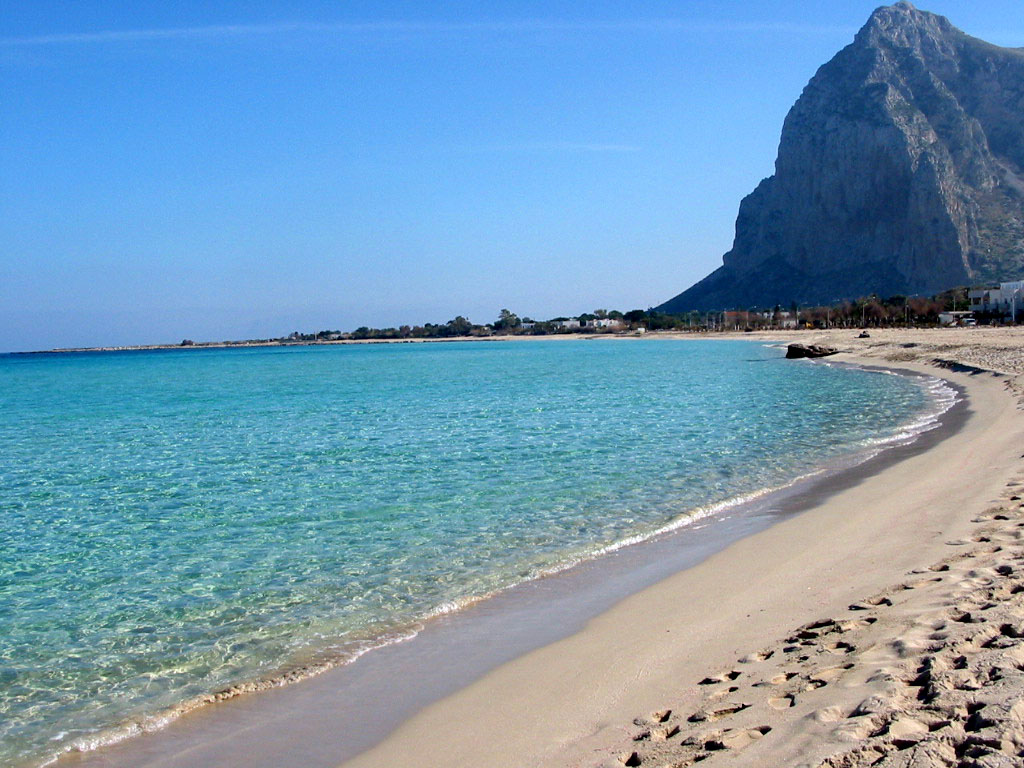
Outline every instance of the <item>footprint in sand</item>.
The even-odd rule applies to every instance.
[[[921,588],[929,584],[943,581],[941,577],[935,577],[933,578],[917,580],[904,583],[901,587],[904,590],[911,590]]]
[[[651,738],[658,740],[666,740],[678,734],[680,730],[679,725],[672,725],[661,728],[652,729],[651,734]]]
[[[735,670],[731,670],[720,674],[703,678],[698,684],[701,685],[710,685],[719,684],[728,681],[734,681],[742,675],[742,672]]]
[[[740,750],[760,739],[772,730],[770,726],[764,725],[749,729],[739,729],[725,732],[719,737],[715,739],[710,739],[704,744],[704,748],[709,751],[728,750]]]
[[[820,683],[819,687],[835,682],[849,670],[853,668],[855,664],[849,663],[841,665],[824,668],[812,673],[809,677],[810,683]]]
[[[837,626],[840,633],[845,633],[851,631],[867,628],[877,622],[877,617],[865,617],[862,619],[855,619],[840,621]]]
[[[788,671],[774,676],[769,682],[773,685],[780,685],[788,681],[797,676],[796,672]]]
[[[950,614],[950,618],[953,622],[965,624],[983,622],[984,619],[974,615],[969,611],[958,608],[954,608]]]
[[[884,595],[872,597],[850,605],[848,609],[852,611],[867,610],[879,607],[889,607],[893,605],[892,599]]]
[[[715,722],[749,708],[751,705],[747,703],[730,703],[722,706],[701,710],[691,715],[687,718],[689,722]]]
[[[813,622],[798,629],[796,633],[787,639],[787,642],[794,643],[807,640],[813,640],[836,629],[836,621],[830,618]]]
[[[841,654],[846,654],[854,652],[857,648],[855,646],[844,641],[841,641],[824,646],[826,650],[832,653]]]

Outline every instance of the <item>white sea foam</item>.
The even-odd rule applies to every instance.
[[[945,380],[935,376],[911,376],[912,379],[919,379],[927,392],[932,404],[926,412],[900,425],[893,434],[868,440],[867,445],[882,446],[893,444],[904,444],[915,441],[923,434],[940,426],[942,417],[961,400],[957,390]],[[895,371],[868,369],[863,369],[889,375],[905,375]]]

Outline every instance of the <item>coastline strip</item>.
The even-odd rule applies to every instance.
[[[102,750],[97,754],[105,756],[102,761],[95,764],[109,765],[126,764],[176,765],[198,765],[204,762],[195,760],[190,761],[187,757],[181,756],[178,758],[165,754],[159,754],[159,749],[154,753],[153,749],[147,748],[141,752],[148,755],[147,761],[151,757],[153,762],[140,762],[138,759],[144,755],[137,750],[133,748],[141,743],[137,740],[133,740],[129,743],[125,744],[114,750]],[[291,696],[286,697],[290,700],[296,699],[299,704],[290,703],[289,706],[297,706],[301,707],[302,692],[310,683],[304,683],[304,685],[293,687],[295,693]],[[119,752],[125,748],[129,754],[135,753],[132,759],[124,763],[117,762],[114,752]],[[253,703],[252,697],[242,697],[246,703],[239,708],[243,710],[258,709],[263,710],[267,708]],[[89,755],[72,756],[67,762],[75,762],[84,761],[84,764],[93,764],[88,760]],[[223,709],[225,705],[222,703],[212,715],[213,719],[222,719]],[[211,718],[211,713],[197,713],[194,718],[197,722],[202,720]],[[148,742],[152,739],[163,742],[160,733],[140,741]],[[294,765],[307,765],[314,764],[307,759],[295,761]],[[930,376],[934,376],[936,370],[932,369],[927,369],[924,371],[918,371],[918,373],[925,372]],[[257,759],[255,763],[251,758],[243,764],[251,765],[260,764]],[[204,738],[209,739],[213,735],[205,731],[205,727],[201,728],[205,734]],[[864,361],[870,366],[877,366],[877,361]],[[314,762],[317,764],[334,764],[317,761]],[[255,697],[259,700],[264,700],[265,696]],[[151,743],[146,746],[152,747],[157,745]],[[227,764],[218,759],[218,764]],[[235,711],[237,714],[239,707],[235,706]],[[709,552],[706,550],[701,554],[705,555]],[[220,737],[212,737],[217,741]],[[337,749],[331,751],[337,754]],[[274,764],[283,764],[276,761]],[[190,725],[186,730],[192,729]],[[685,564],[680,567],[688,567]],[[236,725],[242,726],[241,722]],[[231,720],[232,716],[226,719]],[[342,748],[342,752],[347,751]],[[249,757],[254,758],[254,754]],[[367,661],[364,659],[363,664]],[[189,752],[194,751],[190,749]]]

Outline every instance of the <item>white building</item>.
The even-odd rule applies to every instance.
[[[580,321],[577,319],[568,319],[566,320],[560,320],[555,322],[555,326],[565,329],[577,329],[581,327]]]
[[[966,326],[975,324],[972,311],[950,311],[939,313],[938,318],[940,326]]]
[[[780,311],[774,321],[780,328],[790,329],[794,329],[798,327],[798,318],[795,312],[788,311]]]
[[[1024,310],[1024,280],[1019,281],[1004,282],[995,287],[988,287],[969,290],[970,309],[974,312],[996,314],[1009,317],[1014,310],[1019,314]]]
[[[621,328],[624,324],[622,320],[607,318],[596,318],[591,320],[587,321],[586,326],[594,328]]]
[[[790,311],[781,311],[777,312],[769,310],[758,313],[763,319],[780,328],[789,329],[797,328],[798,322],[794,313]]]

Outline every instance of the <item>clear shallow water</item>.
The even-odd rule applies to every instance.
[[[423,618],[681,522],[921,428],[949,396],[935,382],[781,359],[782,351],[747,342],[646,340],[349,346],[0,357],[0,764],[37,763],[62,750],[129,732],[124,726],[234,684],[264,679],[325,659],[347,658],[390,638],[409,636]]]

